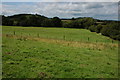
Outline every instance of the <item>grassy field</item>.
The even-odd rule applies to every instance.
[[[117,78],[118,76],[118,42],[106,37],[99,34],[93,33],[87,30],[83,29],[78,29],[58,28],[54,28],[24,27],[3,26],[2,43],[2,50],[3,70],[3,78]]]

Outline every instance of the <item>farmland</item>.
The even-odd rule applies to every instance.
[[[89,30],[81,29],[56,28],[30,27],[7,26],[6,26],[2,26],[2,55],[3,65],[2,63],[3,69],[3,78],[117,78],[118,76],[118,41],[113,40],[108,37],[103,36],[94,32],[90,32]]]

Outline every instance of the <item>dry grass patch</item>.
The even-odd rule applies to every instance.
[[[32,40],[45,42],[50,43],[58,44],[66,46],[75,47],[85,48],[94,49],[103,50],[104,49],[111,48],[111,49],[115,47],[118,47],[118,44],[114,43],[107,43],[93,42],[95,43],[90,42],[86,42],[72,41],[60,40],[56,39],[44,38],[38,37],[40,38],[35,38],[26,36],[22,36],[12,35],[6,35],[6,37],[9,37],[21,40],[25,40],[23,41],[28,40]]]

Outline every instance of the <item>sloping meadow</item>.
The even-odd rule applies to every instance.
[[[118,76],[118,41],[113,40],[100,34],[97,34],[88,30],[82,29],[78,29],[58,28],[49,28],[29,27],[3,26],[3,32],[2,36],[3,38],[2,43],[2,47],[3,73],[3,78],[117,78]]]

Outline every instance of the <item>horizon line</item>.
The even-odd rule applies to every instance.
[[[79,17],[70,17],[72,18],[68,17],[70,18],[65,17],[53,16],[55,17],[59,17],[61,19],[69,19],[76,18],[74,19],[79,18],[91,18],[99,20],[103,20],[112,21],[120,21],[118,17],[118,19],[102,19],[91,17],[85,17],[87,16]],[[54,17],[50,17],[43,15],[35,13],[37,14],[25,13],[23,14],[27,14],[30,15],[28,14],[33,15],[39,15],[44,16],[48,18],[52,18]],[[21,14],[17,14],[9,15],[4,15],[4,16],[8,17],[9,16],[21,15],[22,13]],[[0,14],[2,15],[4,14]]]

